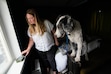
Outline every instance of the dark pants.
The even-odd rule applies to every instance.
[[[46,68],[50,68],[54,71],[57,71],[56,66],[55,58],[55,54],[57,50],[57,46],[55,45],[53,46],[52,46],[50,50],[45,52],[40,51],[36,50],[38,51],[40,63],[42,74],[46,74],[47,72]]]
[[[46,52],[48,61],[49,61],[50,66],[53,71],[57,71],[56,66],[55,58],[55,54],[57,50],[57,46],[53,45],[55,46],[52,46],[50,50]]]

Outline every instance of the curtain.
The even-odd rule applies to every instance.
[[[100,9],[99,11],[96,11],[92,12],[91,19],[91,24],[90,29],[91,27],[91,33],[94,34],[100,34],[102,32],[103,26],[103,13]]]

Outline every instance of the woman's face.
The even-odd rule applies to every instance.
[[[29,24],[35,24],[35,20],[34,16],[30,14],[26,14],[26,17]]]

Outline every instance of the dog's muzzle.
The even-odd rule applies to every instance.
[[[55,34],[57,37],[57,38],[61,38],[65,36],[65,32],[61,33],[59,29],[57,27]]]

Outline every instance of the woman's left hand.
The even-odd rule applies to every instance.
[[[56,46],[59,46],[59,42],[57,41],[55,41]]]

